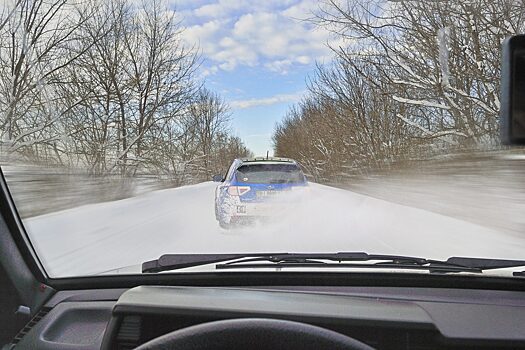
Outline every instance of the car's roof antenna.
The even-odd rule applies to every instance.
[[[269,152],[267,149],[266,160],[270,159],[269,158]]]

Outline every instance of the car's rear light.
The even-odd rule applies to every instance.
[[[230,186],[228,189],[228,193],[233,196],[241,196],[251,190],[249,186]]]

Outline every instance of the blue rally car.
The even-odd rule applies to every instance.
[[[240,224],[251,223],[259,219],[271,217],[283,211],[286,206],[291,204],[290,200],[298,197],[286,195],[293,193],[298,193],[305,189],[307,185],[306,177],[295,160],[285,158],[266,157],[262,158],[238,159],[234,160],[225,177],[220,175],[214,176],[214,181],[222,182],[215,190],[215,215],[221,227],[226,228]]]

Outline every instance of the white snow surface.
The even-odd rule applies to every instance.
[[[274,222],[227,230],[220,228],[214,217],[214,190],[217,183],[207,182],[196,185],[152,192],[137,197],[116,201],[87,205],[23,220],[30,238],[46,270],[51,277],[60,277],[96,274],[123,267],[140,264],[144,261],[155,259],[166,253],[321,252],[363,251],[368,253],[409,255],[437,259],[445,259],[451,256],[462,256],[492,258],[524,259],[525,238],[412,207],[404,206],[343,190],[311,183],[309,193],[298,199],[296,204]]]

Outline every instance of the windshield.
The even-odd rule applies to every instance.
[[[245,183],[277,184],[282,183],[301,183],[305,181],[302,171],[295,165],[271,164],[254,164],[252,165],[244,165],[237,169],[236,176],[237,181]]]
[[[499,134],[501,44],[507,36],[524,32],[525,8],[520,1],[329,0],[246,1],[24,0],[4,2],[0,9],[0,164],[26,234],[48,275],[54,278],[103,274],[141,273],[141,264],[167,254],[322,253],[351,252],[398,255],[444,260],[452,256],[491,259],[525,259],[525,150],[501,145]]]

